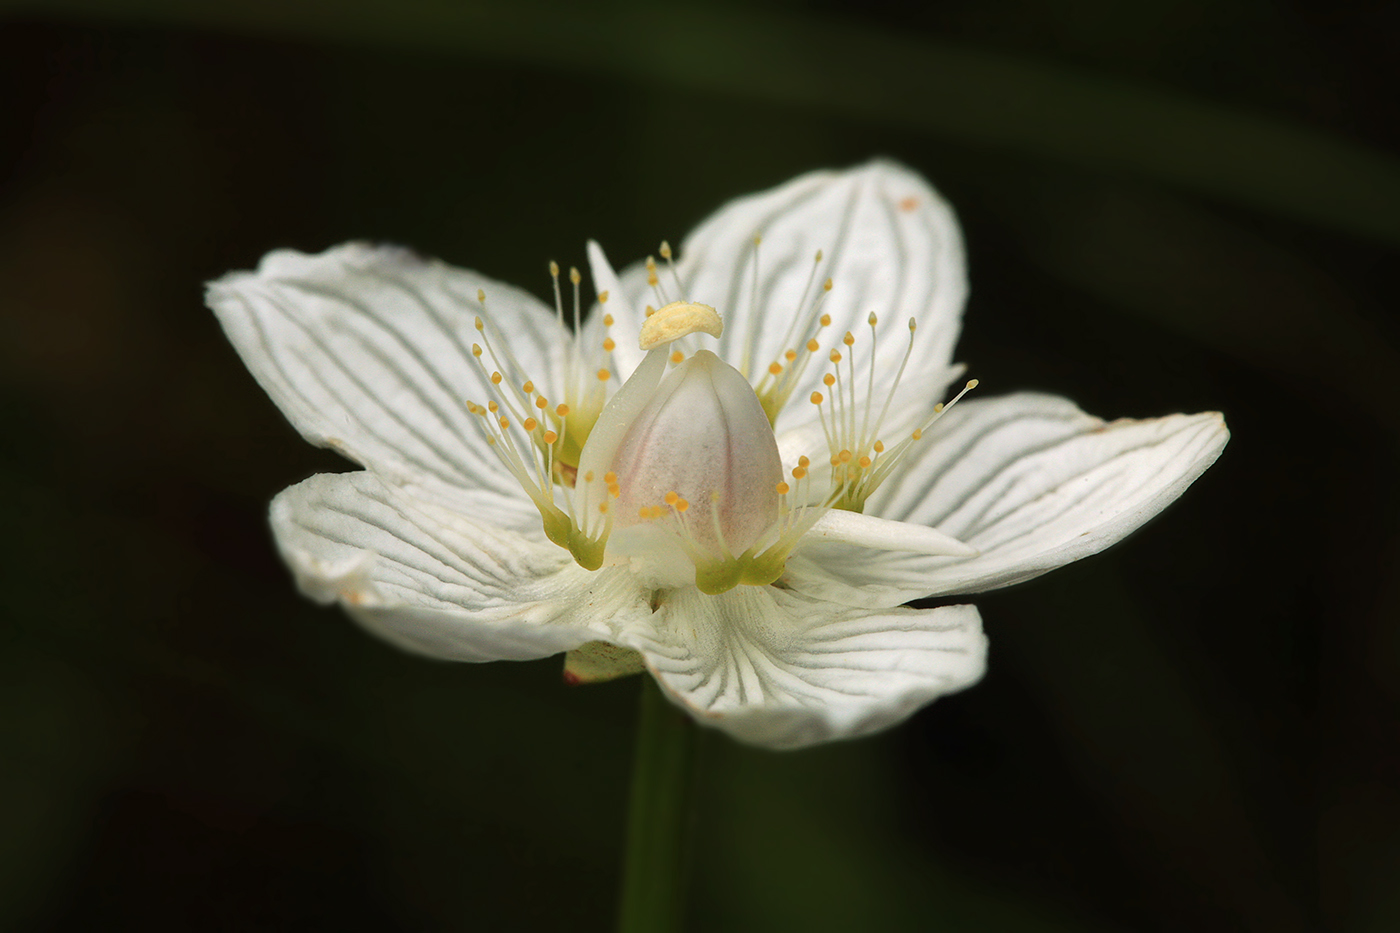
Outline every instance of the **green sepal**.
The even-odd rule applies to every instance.
[[[564,679],[571,685],[598,683],[644,672],[645,668],[642,656],[634,650],[601,641],[592,641],[565,654]]]

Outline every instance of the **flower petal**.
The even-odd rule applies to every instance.
[[[630,618],[650,618],[651,610],[628,573],[617,569],[591,574],[577,566],[564,550],[489,527],[429,503],[415,501],[366,472],[317,475],[282,492],[272,503],[271,522],[281,551],[305,594],[322,603],[340,602],[365,628],[407,650],[439,658],[465,661],[520,660],[549,656],[611,635]]]
[[[473,342],[484,342],[473,326],[478,312],[477,289],[485,290],[493,341],[508,333],[511,351],[540,387],[560,387],[569,337],[559,331],[554,315],[529,294],[471,272],[419,257],[405,249],[349,243],[315,256],[289,251],[268,253],[256,272],[233,273],[209,285],[207,299],[249,369],[297,429],[311,442],[338,450],[392,482],[417,486],[425,495],[453,499],[459,489],[478,487],[512,499],[522,498],[519,487],[482,440],[465,401],[485,402],[494,396],[471,352]]]
[[[872,311],[883,318],[876,357],[875,398],[884,398],[908,346],[907,318],[915,316],[919,324],[905,380],[932,398],[954,373],[948,368],[967,290],[961,236],[951,207],[915,172],[885,160],[848,170],[809,173],[769,191],[733,201],[703,223],[684,242],[677,268],[688,299],[714,305],[726,320],[718,354],[755,382],[788,349],[799,349],[809,335],[801,330],[789,336],[788,323],[798,317],[801,328],[826,276],[834,281],[821,309],[833,319],[820,341],[827,349],[850,330],[857,338],[856,358],[863,372],[870,339],[867,318]],[[809,366],[792,397],[801,400],[817,387],[824,367]],[[757,254],[756,294],[754,235],[763,235]],[[818,249],[823,260],[813,268]]]
[[[814,596],[857,605],[890,605],[930,595],[972,593],[1017,583],[1101,550],[1123,538],[1167,506],[1218,457],[1230,435],[1218,413],[1106,422],[1085,414],[1065,399],[1035,393],[959,403],[925,435],[925,449],[871,498],[866,511],[891,519],[934,527],[979,550],[979,556],[963,559],[883,552],[813,540],[789,564],[790,586]]]
[[[643,653],[648,667],[670,697],[697,718],[745,742],[777,749],[795,748],[868,734],[892,726],[937,697],[968,687],[983,676],[987,646],[976,607],[968,605],[925,610],[900,608],[871,612],[821,602],[771,587],[740,586],[718,597],[704,596],[690,586],[669,592],[652,625],[637,629],[623,639]]]
[[[977,550],[931,527],[885,519],[845,510],[833,509],[822,515],[807,533],[816,542],[835,542],[880,550],[908,552],[929,555],[967,557],[976,556]]]

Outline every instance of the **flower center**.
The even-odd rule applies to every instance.
[[[557,265],[552,263],[558,328],[568,345],[563,402],[552,405],[528,378],[485,315],[486,295],[478,293],[482,314],[474,322],[485,346],[473,343],[472,354],[500,396],[484,405],[468,400],[468,409],[481,417],[485,437],[540,511],[546,535],[588,570],[625,560],[657,586],[694,585],[713,595],[742,584],[765,585],[777,580],[797,542],[832,508],[861,513],[868,498],[947,406],[939,403],[923,418],[917,405],[894,405],[914,346],[915,320],[909,319],[909,344],[883,403],[876,404],[878,316],[871,312],[868,366],[860,379],[854,361],[857,339],[850,331],[825,354],[832,367],[820,380],[827,391],[810,393],[827,440],[829,469],[801,456],[786,482],[772,426],[821,348],[818,338],[833,321],[820,307],[833,286],[830,277],[814,289],[824,254],[817,251],[802,299],[780,345],[787,347],[759,379],[752,379],[754,327],[739,370],[703,348],[687,356],[676,342],[700,332],[719,338],[724,327],[713,307],[669,298],[653,259],[647,259],[648,282],[661,308],[647,307],[638,342],[646,357],[609,400],[607,391],[614,340],[606,335],[599,348],[582,345],[578,271],[572,268],[574,331],[566,328]],[[760,237],[755,236],[752,266],[757,271]],[[882,439],[889,431],[901,438],[888,447]],[[671,262],[670,277],[679,291],[681,280]],[[613,324],[612,314],[603,313],[604,334]],[[949,405],[978,384],[972,379]],[[661,257],[671,260],[669,245],[662,243]]]

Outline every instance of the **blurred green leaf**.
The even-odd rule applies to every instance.
[[[907,835],[909,817],[891,790],[899,781],[878,739],[774,756],[725,741],[708,742],[705,770],[707,829],[702,835],[696,896],[696,929],[734,931],[801,930],[810,932],[858,930],[1021,931],[1025,933],[1096,933],[1113,928],[1097,917],[1082,916],[1074,906],[1049,901],[1018,880],[982,878],[956,857],[935,858]],[[951,791],[931,786],[926,793],[937,796]]]
[[[356,44],[432,50],[617,75],[654,84],[764,100],[933,133],[976,145],[1034,154],[1160,181],[1400,246],[1400,160],[1321,131],[1130,84],[810,15],[694,6],[562,4],[527,0],[499,3],[405,0],[392,4],[368,0],[246,0],[236,3],[190,3],[183,0],[0,0],[0,12],[101,21],[183,25]]]
[[[1363,295],[1334,280],[1305,254],[1271,242],[1183,200],[1117,185],[1087,185],[1055,189],[1030,184],[1003,185],[990,201],[1009,226],[1018,230],[1027,254],[1049,274],[1125,312],[1185,334],[1289,385],[1306,386],[1325,379],[1329,391],[1346,397],[1351,408],[1394,430],[1400,426],[1400,356],[1374,320],[1380,314]]]

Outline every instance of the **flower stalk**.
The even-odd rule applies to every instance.
[[[643,677],[642,684],[625,849],[619,920],[619,933],[670,933],[681,930],[689,864],[689,844],[695,819],[692,796],[695,784],[696,724],[664,697],[653,678]]]

